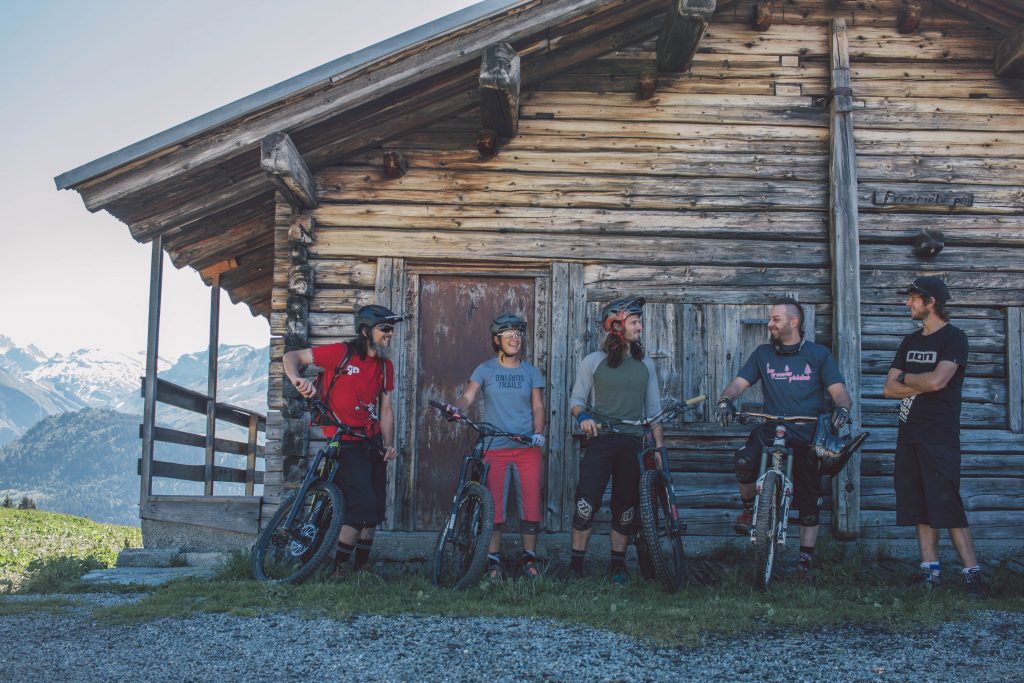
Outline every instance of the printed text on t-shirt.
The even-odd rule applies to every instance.
[[[766,374],[769,379],[780,381],[794,382],[795,381],[811,381],[812,370],[809,364],[806,364],[802,374],[793,373],[788,364],[784,366],[784,370],[780,371],[773,369],[770,363],[766,363]]]

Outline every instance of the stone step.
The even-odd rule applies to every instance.
[[[198,567],[214,569],[226,562],[229,554],[220,552],[182,552],[182,548],[125,548],[119,553],[116,568],[165,568]]]
[[[189,567],[118,567],[92,571],[82,576],[80,580],[85,583],[94,584],[141,585],[153,586],[162,585],[174,580],[189,578],[209,579],[215,575],[215,569],[206,567]]]

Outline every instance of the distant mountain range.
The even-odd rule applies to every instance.
[[[144,354],[120,354],[84,349],[65,355],[48,356],[34,346],[18,347],[8,338],[0,335],[0,497],[9,494],[16,500],[25,495],[34,499],[41,509],[85,516],[97,521],[138,525],[139,478],[136,465],[142,451],[139,436],[142,409],[141,378],[144,374]],[[269,348],[222,345],[218,354],[218,401],[266,414]],[[203,351],[160,363],[160,378],[205,394],[207,390],[207,353]],[[156,424],[199,434],[205,433],[205,416],[158,404]],[[157,445],[159,459],[172,462],[195,463],[198,449],[162,443]],[[154,493],[201,494],[201,484],[156,478]],[[240,428],[218,422],[217,435],[223,438],[245,438]]]
[[[130,414],[142,414],[141,379],[145,373],[145,357],[143,353],[125,354],[83,349],[67,354],[48,356],[34,345],[19,348],[8,337],[0,336],[0,445],[13,441],[46,416],[89,408],[102,408]],[[260,412],[266,413],[268,348],[222,345],[219,350],[218,400]],[[205,393],[207,386],[207,351],[184,355],[172,362],[162,359],[159,366],[160,377],[181,386]],[[158,422],[168,427],[191,428],[203,423],[201,418],[169,409],[162,414],[158,407]]]

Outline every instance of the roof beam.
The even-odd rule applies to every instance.
[[[1024,78],[1024,24],[1021,25],[996,46],[994,58],[994,71],[996,76],[1010,78]]]
[[[520,58],[513,47],[506,42],[490,44],[484,49],[479,76],[480,107],[482,128],[496,130],[502,137],[511,138],[515,136],[518,129],[519,103],[521,84],[521,67]]]
[[[289,204],[302,210],[310,210],[318,207],[318,202],[315,179],[292,140],[285,132],[274,132],[261,140],[261,166],[269,179]]]
[[[716,8],[716,0],[672,0],[671,6],[665,16],[664,22],[657,43],[657,53],[658,71],[682,73],[689,69],[700,41]]]
[[[936,0],[936,4],[940,5],[998,31],[1004,35],[1013,31],[1015,27],[1024,20],[1024,6],[1004,0]]]

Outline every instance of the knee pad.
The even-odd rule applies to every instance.
[[[802,527],[813,527],[819,525],[820,514],[816,511],[815,513],[806,515],[801,515],[798,517],[797,524]]]
[[[611,525],[612,529],[617,532],[624,535],[629,535],[634,532],[636,521],[636,507],[630,506],[621,512],[619,515],[615,516]]]
[[[746,484],[754,483],[756,481],[759,467],[759,463],[751,455],[746,447],[735,450],[734,457],[734,466],[737,479],[739,483]]]
[[[576,500],[575,510],[573,515],[572,524],[573,528],[580,531],[585,531],[591,528],[595,511],[594,507],[589,501],[584,498],[580,498]]]
[[[520,520],[520,530],[522,534],[535,535],[539,534],[541,526],[540,521],[532,522],[524,520]]]

